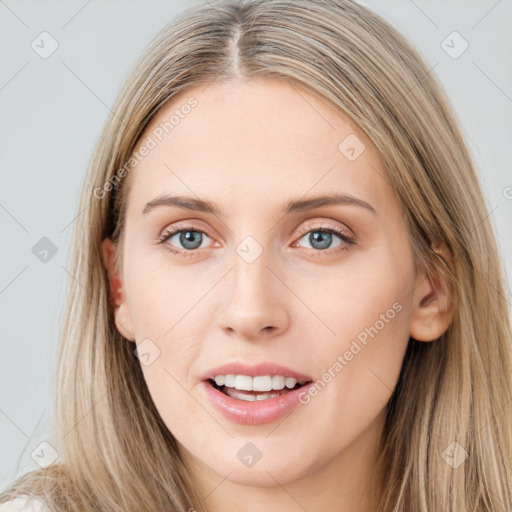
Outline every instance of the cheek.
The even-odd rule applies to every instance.
[[[130,314],[133,324],[137,343],[145,343],[156,354],[155,363],[147,366],[142,365],[142,369],[151,392],[158,396],[162,388],[166,390],[162,398],[179,396],[179,387],[173,377],[181,383],[187,383],[190,366],[200,353],[205,326],[211,324],[213,311],[210,300],[205,300],[205,292],[214,285],[216,278],[210,274],[201,277],[189,266],[172,266],[166,258],[156,254],[144,254],[141,250],[140,254],[132,253],[132,260],[126,264],[127,292]]]
[[[126,263],[126,289],[130,311],[137,337],[153,337],[161,339],[172,335],[173,331],[188,315],[189,310],[194,315],[195,306],[199,304],[205,293],[205,287],[210,286],[193,271],[191,266],[183,265],[174,265],[170,263],[164,248],[158,247],[132,254],[131,260]]]
[[[316,287],[306,295],[306,279],[300,292],[308,298],[308,307],[317,314],[322,323],[311,314],[308,322],[310,334],[314,332],[314,324],[322,335],[316,335],[315,349],[311,354],[316,368],[322,368],[324,372],[320,379],[318,398],[311,397],[311,408],[318,408],[312,416],[319,418],[338,417],[341,422],[346,410],[352,412],[355,425],[367,424],[385,405],[396,384],[409,337],[409,327],[411,292],[414,279],[414,269],[412,261],[404,250],[403,258],[397,258],[386,248],[382,246],[379,250],[369,251],[360,257],[352,259],[349,265],[339,267],[338,271],[317,282]]]
[[[384,244],[373,249],[351,255],[338,265],[323,269],[312,279],[309,275],[294,279],[294,290],[313,314],[307,313],[304,309],[295,308],[295,321],[301,324],[306,320],[312,326],[315,322],[327,342],[330,338],[333,342],[322,346],[342,344],[359,336],[364,339],[365,330],[377,323],[378,330],[384,332],[403,332],[407,319],[403,312],[407,306],[414,281],[414,267],[408,253],[404,251],[400,257]]]

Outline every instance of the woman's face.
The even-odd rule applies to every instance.
[[[164,422],[178,441],[181,457],[205,473],[234,482],[258,485],[284,485],[331,468],[351,467],[345,478],[355,478],[376,456],[386,405],[396,384],[410,334],[421,340],[419,301],[431,290],[429,282],[414,273],[412,249],[400,210],[374,146],[348,119],[306,90],[278,79],[245,82],[233,81],[199,86],[181,93],[157,113],[135,149],[140,159],[131,173],[123,256],[122,290],[116,312],[116,324],[125,337],[139,345],[138,354],[149,391]],[[293,375],[310,382],[296,391],[280,392],[278,388],[294,384]],[[229,384],[217,391],[205,377],[244,375],[217,380]],[[236,367],[216,369],[228,363]]]

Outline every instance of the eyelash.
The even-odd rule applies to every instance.
[[[339,249],[330,253],[333,254],[348,250],[356,243],[354,239],[346,235],[346,233],[340,229],[329,226],[315,226],[317,227],[306,226],[301,232],[297,241],[301,239],[306,234],[313,232],[326,232],[337,235],[346,244]],[[159,237],[157,242],[160,244],[164,244],[177,233],[191,231],[203,234],[211,238],[213,238],[206,232],[193,226],[185,226],[178,229],[167,228]],[[173,249],[169,246],[165,247],[171,254],[186,257],[193,257],[198,250],[187,250],[183,251]],[[316,256],[326,253],[329,254],[330,250],[319,250],[306,248],[309,254]]]

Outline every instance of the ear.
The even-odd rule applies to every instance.
[[[130,341],[135,341],[133,325],[123,288],[122,278],[117,272],[115,266],[115,253],[116,245],[108,237],[102,241],[101,248],[103,263],[108,272],[109,280],[109,300],[114,310],[114,317],[116,326],[118,330],[124,337]]]
[[[414,292],[413,307],[410,323],[410,336],[414,339],[421,342],[427,342],[435,340],[441,336],[448,328],[453,318],[454,308],[453,299],[447,279],[444,273],[439,270],[436,274],[434,278],[428,278],[424,272],[418,275]],[[450,252],[447,246],[442,242],[436,242],[432,244],[432,250],[440,256],[453,272],[453,264]]]

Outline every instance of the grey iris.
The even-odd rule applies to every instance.
[[[332,233],[325,231],[312,231],[309,236],[309,241],[315,249],[325,249],[331,244],[332,240]],[[319,243],[319,247],[314,245]]]
[[[179,237],[180,241],[184,248],[189,249],[197,249],[201,244],[202,233],[195,231],[185,231],[180,233]],[[197,246],[189,246],[190,242],[193,245],[197,242]]]

